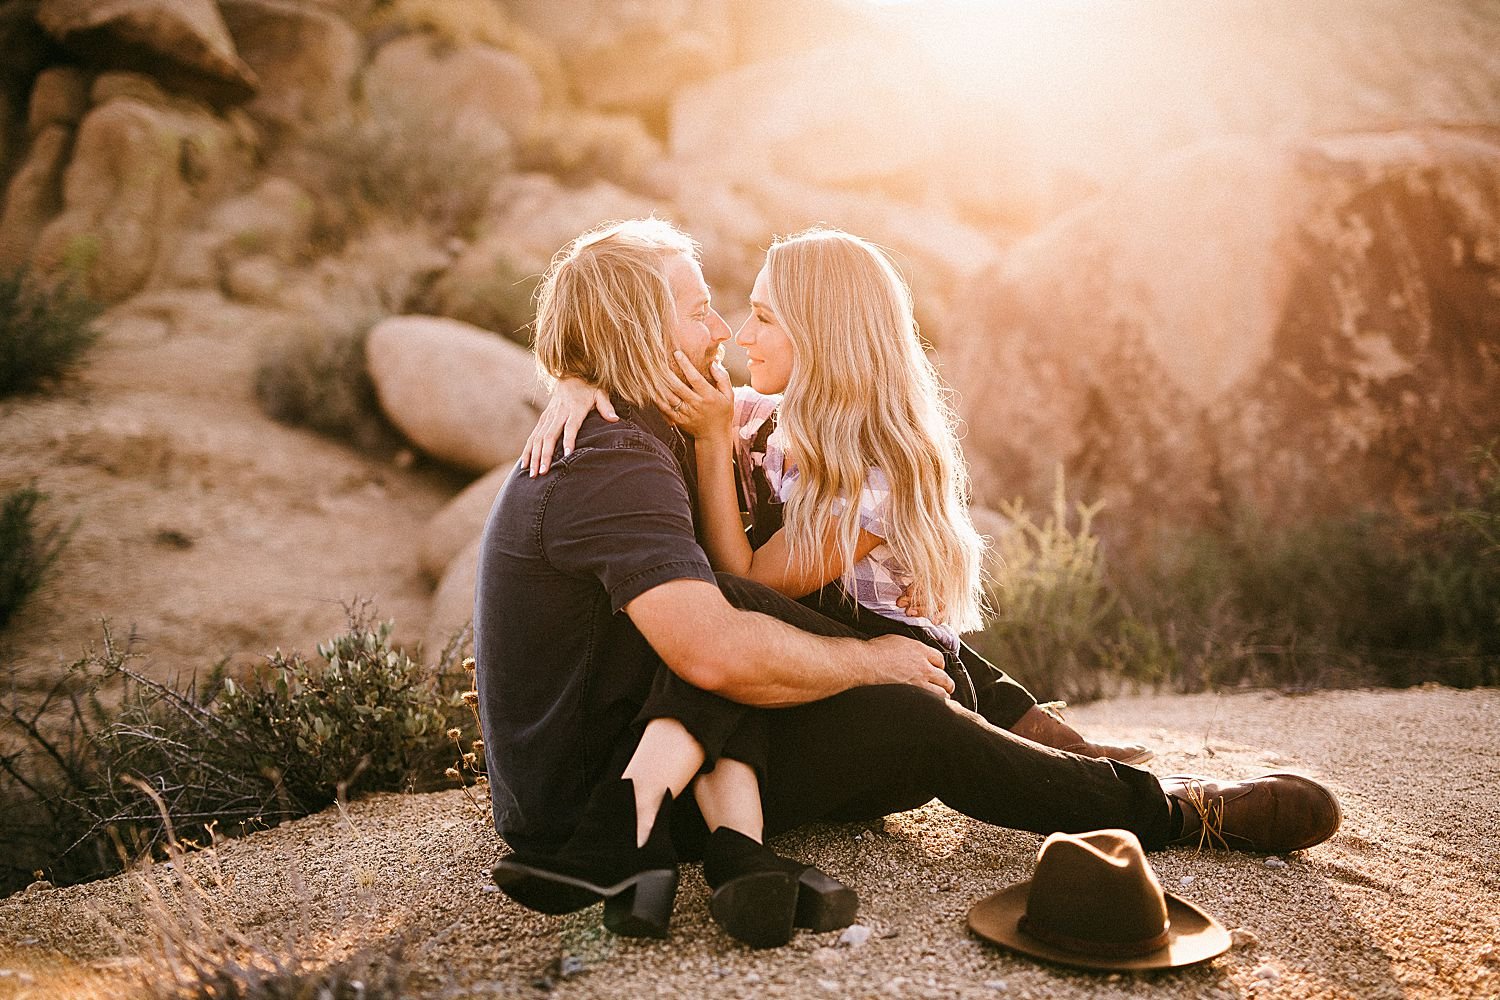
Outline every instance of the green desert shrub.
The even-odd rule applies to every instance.
[[[1114,647],[1120,655],[1157,656],[1160,675],[1189,690],[1244,683],[1304,687],[1374,684],[1401,686],[1430,681],[1466,686],[1500,682],[1500,547],[1495,546],[1500,515],[1500,472],[1492,449],[1479,449],[1468,473],[1446,495],[1431,498],[1417,510],[1369,509],[1288,526],[1273,526],[1252,512],[1240,512],[1223,530],[1185,533],[1163,540],[1153,561],[1119,578],[1121,605],[1137,633]]]
[[[308,138],[309,175],[300,179],[314,190],[323,190],[346,211],[345,217],[337,223],[325,221],[325,226],[360,230],[376,219],[396,219],[432,227],[435,231],[467,236],[483,214],[493,182],[512,168],[512,155],[480,129],[456,129],[435,138],[431,116],[417,109],[391,108],[383,116],[368,114],[332,122]]]
[[[38,518],[38,510],[48,496],[29,486],[9,492],[0,503],[0,629],[5,628],[13,615],[39,587],[66,544],[71,530],[55,524],[43,525]]]
[[[85,351],[98,339],[99,333],[93,324],[100,311],[96,303],[74,290],[70,282],[45,283],[25,268],[0,276],[0,397],[32,391],[63,376],[76,367]]]
[[[255,395],[264,412],[280,423],[306,427],[352,444],[360,450],[373,455],[389,455],[401,446],[402,437],[384,416],[365,364],[365,342],[370,324],[363,323],[330,329],[314,326],[296,328],[269,342],[261,357],[255,376]]]
[[[972,639],[978,650],[1048,698],[1080,699],[1098,695],[1103,683],[1100,644],[1104,629],[1110,623],[1116,598],[1106,578],[1103,551],[1092,526],[1101,504],[1068,504],[1063,474],[1059,467],[1049,513],[1038,522],[1019,500],[1000,506],[1011,527],[996,539],[1001,565],[990,582],[988,600],[992,615],[984,631]]]
[[[130,853],[154,852],[166,845],[172,823],[183,838],[203,840],[210,829],[235,834],[309,814],[355,792],[441,787],[453,744],[446,731],[469,715],[461,696],[462,670],[447,658],[429,668],[390,645],[391,622],[376,622],[363,606],[351,609],[347,629],[318,648],[316,659],[276,651],[260,669],[238,682],[227,677],[222,663],[186,686],[165,685],[136,668],[130,643],[118,645],[106,626],[102,648],[89,652],[40,705],[25,711],[13,706],[0,723],[15,751],[0,757],[0,786],[13,810],[0,819],[0,836],[21,847],[7,862],[6,888],[24,885],[32,869],[44,869],[54,883],[81,881],[114,871],[119,863],[116,840]]]
[[[1413,511],[1371,509],[1289,525],[1272,524],[1252,511],[1240,511],[1221,528],[1165,533],[1144,559],[1108,559],[1094,527],[1099,505],[1067,504],[1060,476],[1049,515],[1037,521],[1019,502],[1003,506],[1012,528],[997,540],[1003,562],[989,596],[993,615],[985,631],[970,638],[975,647],[1047,698],[1087,699],[1132,682],[1162,684],[1184,692],[1245,685],[1299,689],[1367,685],[1404,686],[1430,681],[1462,686],[1500,683],[1500,462],[1492,447],[1476,450],[1470,470],[1447,492]]]

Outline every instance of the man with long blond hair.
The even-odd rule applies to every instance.
[[[815,820],[869,817],[913,807],[935,797],[977,819],[1041,833],[1124,827],[1150,848],[1205,831],[1248,848],[1289,851],[1327,838],[1338,814],[1308,805],[1330,795],[1310,782],[1164,784],[1147,772],[1111,761],[1053,751],[1006,732],[953,703],[942,651],[905,636],[868,639],[755,581],[714,572],[696,540],[693,505],[699,471],[692,448],[655,404],[688,405],[673,359],[699,388],[729,330],[712,307],[691,240],[660,220],[636,220],[580,236],[556,257],[540,288],[536,326],[537,359],[551,376],[583,379],[607,394],[619,419],[585,419],[574,447],[541,478],[519,465],[503,486],[484,532],[476,597],[476,658],[496,825],[515,852],[496,865],[495,880],[513,899],[545,912],[568,912],[603,899],[606,926],[623,934],[664,935],[670,916],[680,853],[702,853],[714,917],[736,938],[758,947],[783,943],[796,925],[827,930],[854,919],[854,892],[810,865],[779,857],[764,846],[764,835]],[[1193,804],[1218,803],[1215,818]]]

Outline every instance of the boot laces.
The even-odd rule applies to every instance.
[[[1036,707],[1054,720],[1060,723],[1065,723],[1066,721],[1063,710],[1067,708],[1067,702],[1063,701],[1050,701],[1043,703],[1038,703]]]
[[[1200,820],[1199,838],[1196,850],[1201,853],[1207,847],[1229,850],[1230,846],[1223,832],[1224,814],[1224,796],[1208,797],[1202,781],[1195,779],[1188,779],[1183,786],[1185,798],[1180,799],[1190,805]]]

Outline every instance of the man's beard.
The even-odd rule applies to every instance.
[[[700,372],[710,383],[714,385],[713,366],[723,364],[724,346],[720,344],[712,347],[698,367]]]

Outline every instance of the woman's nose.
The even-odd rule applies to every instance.
[[[754,335],[752,329],[751,317],[747,317],[739,329],[735,334],[735,342],[742,347],[746,347],[755,342]]]

